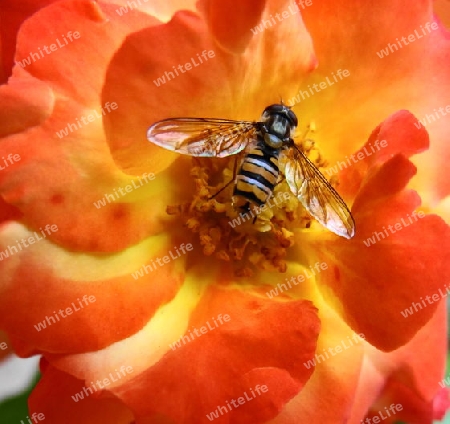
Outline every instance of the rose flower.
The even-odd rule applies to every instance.
[[[65,0],[54,2],[28,2],[22,8],[5,1],[6,24],[2,30],[1,147],[0,193],[2,205],[0,243],[0,325],[19,357],[41,354],[42,377],[29,399],[30,414],[43,414],[47,423],[258,423],[350,423],[405,420],[424,424],[443,415],[449,404],[443,382],[446,350],[445,296],[449,273],[450,230],[439,215],[450,187],[442,167],[450,153],[444,142],[448,132],[444,114],[433,126],[420,119],[448,100],[448,36],[426,1],[413,6],[404,1],[365,3],[257,0],[240,3],[228,1],[177,2],[104,2]],[[174,117],[211,118],[258,121],[265,107],[283,101],[299,118],[296,143],[337,190],[351,210],[357,233],[347,240],[326,229],[304,210],[284,179],[275,187],[271,204],[253,220],[245,221],[232,204],[233,184],[218,192],[232,178],[236,155],[219,158],[199,158],[168,151],[147,140],[147,130],[152,123]],[[396,50],[388,46],[418,29],[423,36]]]

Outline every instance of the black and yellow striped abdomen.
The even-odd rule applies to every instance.
[[[249,202],[259,207],[266,203],[273,192],[274,188],[278,181],[279,172],[278,161],[279,149],[273,149],[269,147],[261,140],[245,157],[243,161],[237,176],[233,194],[237,199],[235,206],[242,210],[249,210]]]

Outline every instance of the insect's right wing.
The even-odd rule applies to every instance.
[[[256,122],[209,118],[170,118],[155,123],[147,130],[147,136],[148,140],[157,145],[169,150],[182,154],[200,157],[224,157],[238,153],[245,149],[248,144],[256,140],[256,136],[255,132],[258,128],[259,124]]]
[[[280,155],[279,163],[282,168],[288,184],[292,192],[298,199],[310,214],[320,223],[331,231],[338,235],[349,239],[353,237],[355,233],[355,224],[351,213],[343,200],[336,191],[316,167],[298,147],[297,147],[291,139],[291,147],[283,151]]]

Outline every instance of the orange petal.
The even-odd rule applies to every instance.
[[[438,304],[437,300],[429,301],[432,295],[439,298],[445,296],[445,284],[450,273],[450,268],[443,255],[450,249],[450,228],[437,216],[412,214],[421,202],[416,192],[403,189],[417,170],[403,155],[396,155],[380,165],[377,160],[369,170],[351,209],[356,222],[356,236],[348,241],[339,240],[334,236],[322,232],[319,238],[312,234],[307,238],[315,252],[310,262],[314,263],[316,259],[334,265],[333,273],[320,274],[320,285],[327,298],[342,315],[355,332],[364,334],[370,343],[383,350],[392,350],[406,343],[432,316]],[[408,137],[409,133],[398,121],[399,130],[397,136]],[[392,140],[386,132],[386,141]],[[413,313],[408,317],[407,309]],[[407,125],[411,121],[406,120],[403,124]],[[323,244],[326,239],[326,249]]]
[[[99,94],[104,81],[104,72],[113,54],[130,31],[156,24],[156,19],[137,13],[129,13],[120,18],[115,11],[116,7],[83,0],[52,4],[31,17],[20,29],[16,59],[23,62],[26,58],[31,63],[23,69],[17,66],[8,86],[0,92],[9,112],[26,107],[22,115],[3,124],[3,133],[23,131],[8,138],[2,144],[2,155],[17,154],[20,159],[0,173],[0,188],[4,200],[20,209],[26,217],[26,224],[35,229],[50,224],[56,224],[60,230],[51,237],[75,250],[94,251],[117,251],[161,229],[160,217],[165,215],[165,207],[170,201],[169,183],[162,178],[155,184],[140,181],[139,177],[129,176],[117,170],[108,150],[102,125],[102,112],[115,114],[115,110],[106,108],[105,103],[100,104]],[[61,46],[56,50],[39,57],[39,47],[51,45]],[[111,200],[98,210],[94,203],[105,200],[106,193]],[[134,192],[125,197],[117,193],[128,186]],[[75,29],[69,34],[67,30],[68,23],[79,32],[79,38],[74,38]],[[80,57],[91,64],[80,69],[78,65]],[[149,162],[144,177],[154,171]],[[98,51],[91,48],[93,44],[103,47]],[[66,17],[64,21],[59,18],[63,13]],[[115,101],[109,98],[109,106]],[[63,129],[68,135],[63,137]],[[55,34],[61,34],[57,40]]]
[[[387,417],[387,411],[392,403],[401,405],[401,412],[397,409],[391,416],[394,422],[398,421],[428,423],[435,419],[441,419],[443,414],[449,405],[449,401],[443,398],[447,392],[440,387],[445,385],[443,378],[445,370],[447,337],[446,318],[447,313],[445,301],[439,303],[437,311],[426,325],[418,331],[411,341],[397,350],[387,354],[367,346],[365,365],[355,402],[352,409],[351,422],[361,419],[361,415],[371,417],[382,414]]]
[[[385,0],[369,4],[360,0],[347,4],[330,0],[324,0],[305,8],[302,14],[307,28],[311,34],[320,65],[301,88],[305,91],[307,86],[329,79],[333,85],[299,102],[295,109],[299,116],[304,116],[307,122],[314,120],[318,131],[314,138],[332,163],[355,151],[377,123],[394,110],[407,109],[422,120],[440,108],[449,105],[450,91],[449,67],[450,63],[450,41],[447,30],[434,18],[431,1],[416,2],[413,6],[406,0]],[[433,203],[450,193],[450,184],[441,169],[445,169],[450,159],[448,144],[449,135],[448,112],[443,111],[446,115],[439,113],[435,123],[432,116],[426,126],[432,140],[430,153],[417,158],[416,162],[423,173],[412,183],[414,187],[422,189],[426,203]],[[333,80],[339,69],[347,69],[350,74],[347,78]],[[406,39],[412,34],[416,40],[405,45],[401,42],[402,36]],[[426,23],[437,25],[438,29],[429,31],[425,28]],[[387,50],[388,55],[380,59],[381,50]],[[336,16],[337,6],[340,12]]]
[[[313,276],[296,264],[290,264],[288,268],[288,274],[278,279],[285,284],[284,280],[293,276],[306,275],[306,279],[284,293],[294,298],[310,298],[319,311],[319,318],[321,322],[321,329],[314,358],[316,364],[314,372],[300,393],[286,405],[277,417],[268,423],[272,424],[290,424],[298,422],[298,417],[302,417],[302,421],[307,422],[325,424],[334,424],[342,421],[342,417],[347,417],[352,407],[357,392],[360,379],[360,374],[363,367],[365,341],[357,337],[347,325],[324,300],[317,287]],[[328,269],[321,271],[325,273],[333,271]],[[329,390],[333,387],[339,387],[339,390]]]
[[[88,107],[96,107],[99,103],[99,96],[104,80],[104,72],[112,56],[128,34],[141,28],[158,24],[157,20],[145,14],[129,13],[120,18],[116,12],[116,7],[86,0],[57,2],[43,9],[24,23],[19,31],[15,62],[22,64],[15,69],[22,67],[29,73],[40,80],[48,82],[60,96]],[[90,66],[79,66],[81,58],[84,63],[90,63]],[[58,19],[63,12],[66,17],[64,21]],[[92,49],[93,45],[101,46],[101,48]],[[13,76],[17,73],[14,69]]]
[[[210,422],[205,416],[232,399],[245,398],[245,393],[252,398],[238,408],[230,411],[229,416],[234,422],[262,422],[276,415],[283,405],[301,389],[312,373],[313,368],[307,369],[302,364],[313,357],[320,326],[316,310],[310,302],[302,300],[289,302],[265,300],[260,294],[252,294],[227,288],[209,287],[191,316],[186,337],[190,340],[171,350],[166,347],[166,352],[157,360],[152,351],[161,349],[157,338],[155,346],[142,356],[143,343],[133,337],[124,347],[127,353],[121,361],[114,353],[119,347],[103,354],[104,361],[99,361],[99,355],[86,361],[81,358],[52,358],[52,362],[58,366],[92,378],[99,375],[99,366],[112,369],[119,364],[132,366],[137,375],[113,387],[111,391],[124,401],[142,420],[157,416],[177,422],[194,423]],[[255,388],[266,384],[268,391],[258,396]],[[196,328],[200,336],[194,337]],[[250,388],[255,394],[254,399]]]
[[[99,93],[103,84],[103,75],[112,55],[131,29],[154,24],[157,20],[134,13],[128,14],[120,19],[112,6],[101,6],[97,3],[82,1],[53,4],[30,18],[20,30],[16,60],[23,60],[33,52],[37,52],[42,43],[52,44],[55,40],[55,33],[65,35],[58,41],[63,47],[33,62],[24,69],[16,68],[8,86],[1,89],[0,94],[10,114],[18,107],[27,109],[20,116],[3,124],[2,133],[24,131],[8,138],[2,144],[2,152],[5,158],[10,154],[17,154],[20,159],[0,173],[0,187],[3,199],[19,208],[24,214],[30,227],[37,229],[48,224],[56,224],[60,230],[53,235],[54,239],[76,250],[93,251],[117,251],[161,229],[160,217],[165,215],[165,207],[170,201],[169,181],[159,178],[160,183],[150,183],[144,178],[153,172],[151,163],[140,177],[129,176],[118,171],[108,151],[102,126],[102,106],[107,114],[106,104],[100,104]],[[73,28],[79,29],[80,37],[69,42],[66,23],[69,18]],[[91,65],[78,70],[77,64],[81,57]],[[93,42],[102,46],[101,52],[91,48]],[[94,121],[84,125],[82,119],[93,117]],[[28,72],[48,84],[29,78]],[[58,18],[63,12],[66,17],[64,22]],[[99,201],[104,202],[105,206],[94,206]],[[63,129],[67,132],[67,136],[60,135]],[[110,200],[105,204],[106,194]],[[130,195],[127,186],[134,192]],[[121,189],[127,196],[118,193]],[[107,20],[118,20],[116,24]],[[45,31],[48,24],[52,28]]]
[[[258,24],[266,5],[270,1],[262,0],[253,0],[245,2],[237,3],[231,0],[220,1],[214,0],[206,0],[202,6],[206,13],[211,32],[219,44],[225,49],[235,53],[242,53],[248,45],[252,37],[252,33],[251,29]],[[229,25],[231,21],[234,25]]]
[[[434,11],[445,26],[446,28],[450,28],[450,9],[447,1],[445,0],[435,0],[433,3],[433,7]]]
[[[4,65],[0,69],[0,84],[4,83],[11,74],[12,69],[14,62],[13,58],[14,58],[16,48],[17,34],[22,23],[41,8],[56,1],[57,0],[25,0],[20,2],[20,4],[14,1],[4,0],[2,3],[2,13],[8,19],[2,19],[2,24],[0,27],[0,46],[1,48],[0,65]]]
[[[348,198],[355,198],[363,183],[369,170],[374,169],[381,165],[394,155],[401,154],[408,158],[416,154],[423,152],[429,148],[429,137],[427,132],[423,127],[418,129],[416,126],[418,121],[410,112],[402,110],[395,113],[387,118],[373,130],[367,142],[358,150],[349,156],[346,161],[339,161],[327,170],[333,173],[339,173],[339,179],[340,183],[339,190],[340,194]]]
[[[2,224],[7,221],[11,221],[20,219],[22,216],[21,212],[15,207],[7,203],[0,196],[0,223]]]
[[[70,149],[70,155],[64,144],[56,145],[48,140],[44,141],[45,133],[39,129],[24,136],[11,137],[2,145],[5,159],[9,154],[17,155],[18,160],[0,172],[0,188],[4,200],[19,210],[23,215],[24,224],[38,231],[48,225],[56,225],[59,230],[48,236],[53,240],[76,251],[105,252],[116,252],[142,240],[147,236],[159,232],[165,225],[163,219],[168,217],[165,210],[168,204],[175,203],[175,197],[178,193],[179,185],[173,174],[162,174],[156,175],[150,171],[137,176],[130,176],[118,171],[108,154],[104,145],[95,146],[99,141],[91,126],[89,133],[84,132],[65,142],[74,143]],[[177,172],[182,173],[187,169],[179,166]],[[35,145],[34,140],[41,140],[41,144]]]
[[[54,423],[63,422],[69,424],[94,424],[105,423],[128,424],[134,419],[133,415],[129,409],[119,400],[112,396],[87,396],[83,399],[76,402],[71,398],[83,389],[83,383],[68,374],[62,372],[51,366],[44,364],[44,368],[42,377],[30,396],[29,401],[29,417],[35,412],[37,419],[45,420],[45,422]],[[43,417],[36,414],[43,414],[44,418]]]
[[[9,84],[0,86],[0,98],[2,103],[2,107],[0,111],[0,137],[5,137],[11,134],[28,130],[32,127],[42,124],[52,113],[54,105],[54,101],[53,94],[50,87],[34,78],[28,76],[22,71],[23,78],[12,78]],[[11,153],[15,151],[13,150],[6,153]]]
[[[186,102],[186,96],[195,94],[196,98],[210,96],[216,88],[218,78],[226,84],[228,75],[226,64],[215,48],[201,19],[192,13],[184,12],[176,15],[168,24],[145,29],[130,36],[114,57],[109,67],[102,95],[103,99],[115,99],[121,105],[115,116],[105,116],[105,127],[111,152],[116,163],[128,173],[141,173],[148,168],[148,163],[157,164],[156,172],[161,171],[171,164],[178,155],[167,151],[148,142],[146,138],[147,128],[155,121],[169,117],[184,116],[214,115],[214,102],[207,113],[197,104],[205,104],[200,100],[193,102]],[[192,70],[177,71],[176,66],[188,64]],[[179,44],[180,38],[192,40],[189,44]],[[218,102],[223,116],[223,106],[226,102]],[[206,58],[200,57],[203,51]],[[141,111],[136,114],[130,111]]]
[[[272,37],[255,36],[247,50],[241,55],[230,54],[217,47],[204,20],[197,15],[189,12],[179,12],[167,24],[142,30],[129,36],[111,62],[102,95],[104,100],[115,99],[121,106],[115,113],[105,116],[105,126],[111,151],[116,163],[127,172],[142,173],[150,163],[157,163],[160,171],[171,164],[176,156],[146,141],[146,133],[149,126],[156,121],[171,117],[219,117],[243,120],[257,120],[266,105],[279,101],[279,94],[285,95],[292,91],[292,81],[298,81],[299,75],[309,72],[315,65],[311,41],[298,16],[294,17],[284,26],[278,26]],[[274,61],[272,56],[278,42],[288,35],[298,42],[297,48],[280,51],[278,59]],[[190,40],[181,45],[179,39]],[[274,76],[267,80],[266,75]]]
[[[130,336],[140,330],[161,306],[175,296],[184,277],[183,256],[155,269],[150,266],[150,272],[143,272],[141,277],[133,278],[132,274],[151,258],[164,257],[173,246],[166,236],[154,237],[117,255],[103,256],[71,253],[53,244],[38,233],[40,240],[18,252],[10,251],[7,246],[12,246],[19,250],[14,240],[38,236],[15,224],[3,228],[1,249],[11,255],[0,262],[4,278],[1,285],[0,310],[11,312],[0,314],[0,327],[10,334],[17,353],[25,357],[40,350],[57,353],[90,351],[102,348]]]
[[[438,304],[433,302],[416,313],[406,318],[400,312],[412,308],[413,302],[422,304],[422,297],[440,295],[449,274],[449,268],[442,254],[450,248],[450,229],[438,216],[430,215],[423,217],[411,214],[420,202],[414,192],[399,193],[414,171],[412,165],[400,156],[396,156],[379,169],[365,185],[365,189],[355,201],[354,215],[357,231],[356,236],[346,244],[340,241],[335,243],[336,248],[334,252],[339,258],[334,267],[334,275],[330,278],[329,274],[324,275],[324,283],[330,286],[340,302],[339,309],[355,331],[364,333],[368,341],[383,350],[392,350],[406,343],[431,317]],[[320,255],[325,262],[332,263],[332,258],[325,252]],[[369,239],[377,244],[366,245]],[[386,227],[393,229],[391,233]]]

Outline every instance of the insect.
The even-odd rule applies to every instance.
[[[244,211],[248,211],[251,204],[260,207],[273,195],[273,190],[278,182],[280,173],[284,175],[291,191],[311,215],[320,223],[335,234],[349,239],[355,235],[355,224],[352,216],[344,201],[317,168],[295,144],[292,138],[299,121],[291,108],[283,104],[274,104],[265,108],[259,121],[240,121],[212,118],[171,118],[159,121],[150,126],[147,132],[147,137],[150,142],[169,150],[182,154],[198,157],[225,157],[243,152],[244,156],[237,174],[235,165],[234,188],[233,194],[234,206]]]

